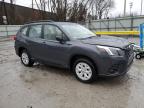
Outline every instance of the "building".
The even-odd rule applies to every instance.
[[[40,10],[34,9],[27,7],[17,5],[4,2],[0,1],[0,24],[6,24],[4,23],[6,20],[7,24],[15,25],[24,24],[26,22],[38,20],[56,20],[55,14],[50,12],[45,12]]]

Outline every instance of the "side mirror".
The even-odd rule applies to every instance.
[[[56,40],[60,42],[61,43],[65,42],[64,41],[62,37],[63,36],[56,36]]]

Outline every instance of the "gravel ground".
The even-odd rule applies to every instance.
[[[0,42],[0,108],[144,108],[144,60],[135,60],[134,63],[128,73],[124,76],[111,79],[109,78],[100,78],[92,84],[84,84],[76,80],[72,73],[67,70],[52,67],[41,65],[36,65],[32,67],[24,67],[20,62],[20,58],[15,55],[14,46],[13,48],[14,42],[12,41],[6,41],[4,42]]]

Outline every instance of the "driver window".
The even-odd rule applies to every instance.
[[[56,36],[62,36],[63,34],[61,30],[57,27],[53,25],[44,25],[44,39],[51,40],[56,40]]]

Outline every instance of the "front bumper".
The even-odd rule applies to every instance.
[[[110,77],[114,77],[123,75],[128,72],[133,62],[134,57],[134,53],[132,53],[131,56],[127,57],[112,57],[105,59],[103,59],[103,64],[100,63],[99,69],[98,70],[98,74],[99,76]]]

